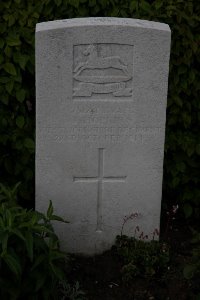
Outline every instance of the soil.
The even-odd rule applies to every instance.
[[[191,243],[190,245],[191,234],[188,228],[189,227],[179,220],[174,223],[172,228],[167,233],[167,238],[163,236],[165,240],[170,246],[171,261],[168,270],[163,278],[136,278],[127,284],[128,283],[123,282],[121,271],[123,263],[114,248],[98,256],[86,258],[74,256],[72,260],[73,262],[71,267],[70,276],[71,280],[75,282],[78,281],[81,289],[85,292],[85,296],[87,300],[159,300],[181,300],[196,299],[191,296],[192,282],[183,278],[183,267],[191,258]],[[164,233],[160,237],[162,242],[162,236]]]

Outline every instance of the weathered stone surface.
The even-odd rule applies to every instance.
[[[36,209],[46,211],[50,198],[53,202],[55,212],[71,222],[68,224],[55,224],[56,231],[61,239],[63,248],[71,252],[87,254],[99,253],[110,248],[123,225],[123,234],[134,235],[136,226],[140,228],[138,235],[142,232],[152,240],[154,230],[159,228],[162,185],[163,162],[168,71],[170,47],[170,28],[165,24],[140,20],[109,18],[87,18],[48,22],[37,24],[36,33],[36,82],[37,104],[36,157]]]

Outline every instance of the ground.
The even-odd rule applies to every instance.
[[[185,223],[185,221],[178,220],[173,224],[173,228],[168,231],[166,239],[170,246],[171,259],[168,270],[163,278],[136,278],[127,284],[128,283],[123,282],[121,271],[123,265],[122,261],[116,253],[115,249],[112,249],[98,256],[88,258],[80,257],[74,257],[70,271],[70,277],[72,281],[79,281],[81,289],[85,292],[86,298],[88,300],[120,300],[124,299],[129,300],[178,300],[199,299],[190,296],[192,291],[191,282],[183,278],[183,267],[191,258],[190,252],[191,248],[190,240],[191,234],[188,227]]]

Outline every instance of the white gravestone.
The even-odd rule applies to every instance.
[[[163,161],[169,56],[170,52],[170,30],[167,24],[131,19],[105,18],[87,18],[47,22],[38,24],[36,30],[36,91],[37,95],[36,166],[36,208],[41,211],[45,211],[51,198],[55,209],[55,213],[70,221],[69,224],[56,223],[55,227],[63,248],[70,252],[82,254],[97,254],[109,249],[123,226],[123,234],[134,236],[135,229],[138,225],[140,232],[152,239],[156,228],[159,229],[162,186]],[[124,222],[129,216],[133,217]]]

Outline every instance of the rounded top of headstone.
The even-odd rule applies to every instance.
[[[77,27],[88,26],[103,26],[101,25],[107,26],[111,25],[112,26],[126,26],[153,29],[157,30],[170,31],[169,25],[163,23],[151,21],[137,19],[125,18],[103,17],[97,17],[95,18],[91,17],[89,18],[78,18],[59,20],[46,22],[38,23],[36,26],[36,32],[48,30],[50,30],[62,28]]]

